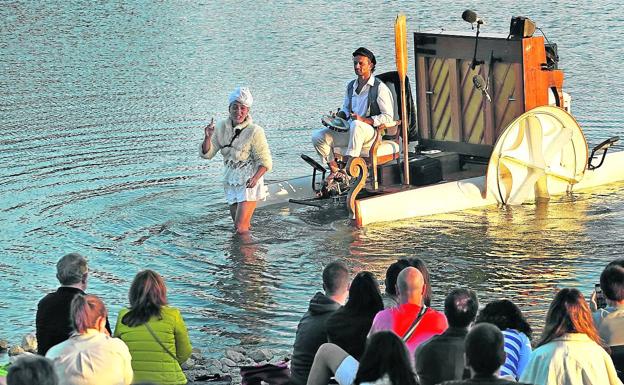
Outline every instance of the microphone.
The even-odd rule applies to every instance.
[[[479,24],[485,24],[484,20],[478,16],[478,15],[475,11],[469,10],[465,10],[462,14],[462,18],[463,20],[472,24],[476,23]]]
[[[482,76],[478,75],[474,75],[472,80],[473,80],[474,87],[478,90],[479,90],[484,94],[488,101],[488,103],[492,101],[490,96],[487,90],[488,87],[485,83],[485,81]]]

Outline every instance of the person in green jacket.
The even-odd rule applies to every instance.
[[[130,288],[129,295],[130,308],[121,310],[118,316],[114,336],[119,338],[125,342],[129,349],[132,357],[132,364],[135,382],[151,382],[162,385],[181,385],[186,384],[187,380],[180,365],[190,357],[192,349],[189,338],[187,329],[179,310],[167,305],[166,287],[161,275],[151,270],[143,270],[136,275]]]

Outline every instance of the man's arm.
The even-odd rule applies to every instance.
[[[382,82],[379,86],[378,91],[377,102],[379,106],[380,111],[380,115],[371,116],[371,120],[373,121],[372,126],[377,127],[383,124],[392,123],[394,119],[394,103],[392,95],[390,91],[386,85]]]

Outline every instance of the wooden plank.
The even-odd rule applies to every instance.
[[[427,91],[428,84],[426,62],[427,60],[421,56],[416,56],[416,78],[417,100],[417,114],[419,126],[418,125],[419,136],[424,139],[431,138],[431,130],[429,114],[429,105]]]
[[[463,130],[461,100],[459,91],[461,84],[457,62],[457,59],[451,59],[446,60],[449,70],[449,83],[450,92],[451,124],[452,140],[460,141],[463,140],[462,134]]]

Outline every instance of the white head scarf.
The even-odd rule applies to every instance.
[[[253,102],[253,98],[251,93],[248,87],[238,87],[229,95],[228,100],[230,106],[233,102],[238,102],[250,108]]]

